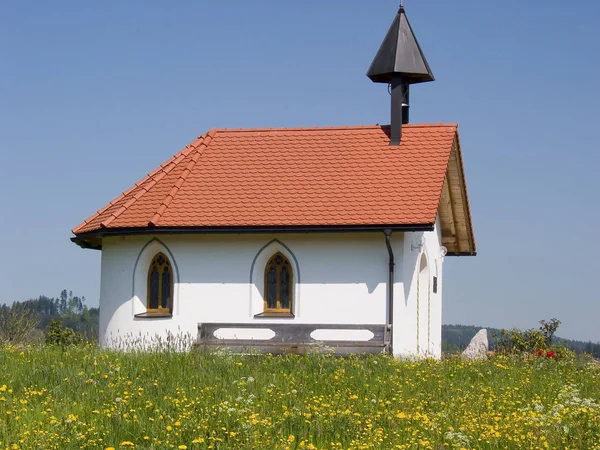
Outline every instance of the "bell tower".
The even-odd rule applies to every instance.
[[[381,45],[368,70],[367,75],[374,83],[387,83],[391,89],[391,116],[390,145],[400,145],[402,132],[402,124],[409,123],[409,88],[411,84],[434,81],[434,77],[410,25],[403,6],[401,5]]]

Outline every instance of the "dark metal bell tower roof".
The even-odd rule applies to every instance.
[[[368,77],[374,82],[391,83],[393,75],[400,75],[407,84],[435,81],[433,75],[405,14],[404,7],[400,6],[392,24],[387,33],[367,73]]]

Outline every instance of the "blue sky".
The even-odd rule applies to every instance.
[[[90,305],[98,304],[100,252],[81,249],[69,241],[71,229],[196,137],[213,127],[311,126],[389,123],[389,98],[384,85],[374,84],[364,75],[397,10],[398,0],[210,1],[147,1],[80,2],[0,2],[0,129],[1,175],[0,243],[4,253],[0,263],[0,300],[8,303],[42,295],[56,296],[64,287],[86,297]],[[600,72],[600,2],[580,0],[576,2],[507,0],[503,2],[405,0],[406,12],[437,80],[411,89],[411,122],[458,122],[479,256],[446,259],[443,322],[506,327],[535,327],[539,319],[560,318],[559,336],[600,342],[600,276],[599,211]]]

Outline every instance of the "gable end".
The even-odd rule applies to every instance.
[[[450,256],[476,255],[476,248],[469,205],[459,140],[457,134],[451,152],[441,195],[439,210],[442,236],[442,245],[446,247]]]

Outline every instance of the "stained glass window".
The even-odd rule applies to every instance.
[[[150,309],[157,309],[159,302],[159,279],[160,275],[155,264],[152,268],[150,275],[150,298],[149,305]]]
[[[265,268],[265,303],[264,305],[265,311],[276,312],[292,312],[293,275],[291,265],[285,256],[280,253],[275,253],[268,262]]]
[[[271,309],[277,309],[277,280],[276,265],[272,264],[268,270],[267,279],[267,307]]]
[[[167,257],[160,252],[154,258],[149,266],[148,277],[148,291],[147,310],[150,312],[172,312],[173,287],[173,275],[170,263]]]
[[[290,275],[289,266],[283,264],[281,268],[280,281],[280,304],[282,309],[289,309],[290,289],[290,285],[289,283],[290,279]]]
[[[162,284],[161,307],[164,309],[169,309],[170,301],[170,297],[171,287],[170,289],[171,281],[171,276],[170,271],[168,266],[163,269],[162,276]]]

